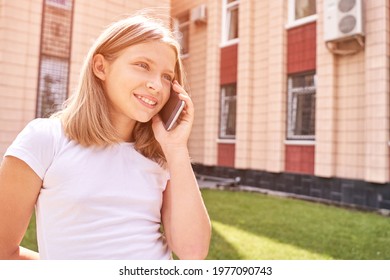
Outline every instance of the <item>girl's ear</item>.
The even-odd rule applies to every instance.
[[[101,54],[96,54],[93,58],[93,71],[96,77],[97,76],[100,80],[104,81],[105,80],[106,68],[106,61],[103,55]]]

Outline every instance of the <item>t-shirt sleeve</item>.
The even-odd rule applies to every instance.
[[[168,170],[164,170],[163,173],[163,177],[166,183],[165,182],[164,190],[165,190],[167,185],[170,180],[170,172]]]
[[[30,166],[37,175],[43,180],[47,169],[51,164],[53,160],[55,152],[55,129],[53,125],[54,120],[48,119],[34,119],[21,131],[13,142],[8,148],[4,156],[13,156],[20,159]]]

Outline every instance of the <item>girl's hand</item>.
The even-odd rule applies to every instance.
[[[185,106],[176,123],[174,127],[170,131],[166,131],[159,114],[155,115],[152,120],[152,128],[156,139],[160,144],[164,152],[165,153],[172,149],[178,149],[187,148],[187,145],[193,123],[194,117],[194,108],[193,103],[187,92],[184,89],[177,81],[173,81],[173,91],[178,93],[180,99],[185,102]]]

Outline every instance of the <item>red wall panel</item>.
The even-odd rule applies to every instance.
[[[307,24],[288,30],[287,69],[288,74],[313,70],[316,68],[316,22]]]
[[[219,166],[234,167],[235,149],[235,144],[231,144],[219,143],[218,146],[218,164]]]
[[[227,84],[236,83],[237,79],[237,57],[238,45],[236,44],[221,49],[220,75],[220,84],[223,85]]]
[[[314,175],[314,168],[315,146],[287,145],[285,151],[285,159],[286,157],[285,166],[285,170],[286,172],[310,174]]]

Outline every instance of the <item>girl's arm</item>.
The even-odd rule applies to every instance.
[[[162,220],[168,243],[173,252],[181,259],[203,259],[207,256],[211,235],[211,226],[209,217],[206,209],[192,168],[187,145],[193,122],[194,116],[194,109],[193,104],[190,98],[183,88],[177,82],[173,82],[173,89],[179,93],[179,97],[186,102],[185,108],[180,117],[178,125],[169,132],[165,131],[160,119],[158,116],[154,117],[153,122],[153,128],[156,138],[159,142],[165,155],[170,173],[170,180],[164,193],[162,212]]]
[[[164,229],[169,245],[173,252],[181,259],[203,259],[207,257],[211,234],[211,230],[210,221],[200,193],[198,185],[192,169],[187,150],[178,150],[173,152],[168,156],[169,168],[171,171],[171,178],[164,193],[164,199],[162,213],[162,217]]]
[[[30,250],[20,247],[19,245],[27,229],[42,183],[39,177],[26,163],[19,159],[11,156],[6,156],[3,160],[0,167],[0,259],[39,259],[39,254]]]

